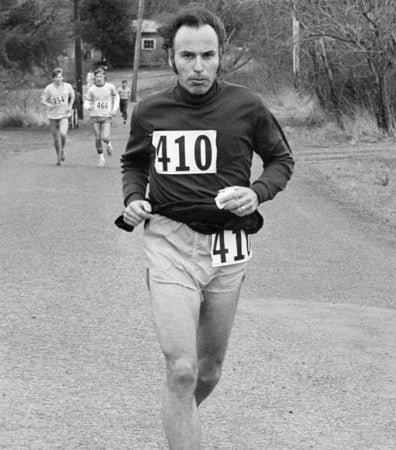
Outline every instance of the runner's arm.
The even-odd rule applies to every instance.
[[[88,91],[85,97],[84,103],[83,104],[84,108],[90,111],[92,110],[94,106],[93,101],[92,95],[90,91],[90,89],[88,89]]]
[[[52,108],[54,105],[50,102],[48,100],[48,91],[46,90],[45,89],[41,96],[40,100],[42,104],[48,108]]]
[[[151,161],[150,148],[151,150],[151,138],[148,130],[145,129],[139,114],[139,105],[137,105],[132,114],[130,133],[125,152],[121,157],[122,182],[124,201],[125,206],[135,200],[144,200],[149,177],[149,169]]]
[[[75,98],[75,94],[74,90],[72,86],[70,86],[69,101],[68,100],[69,109],[72,110]]]
[[[112,91],[113,99],[113,103],[112,114],[115,115],[119,107],[120,101],[120,97],[117,91],[113,85]]]
[[[252,183],[251,187],[256,193],[260,203],[273,199],[277,193],[285,188],[293,172],[294,166],[294,160],[293,155],[285,136],[279,124],[276,119],[264,105],[261,105],[257,114],[256,133],[256,150],[263,162],[263,171],[259,178]]]

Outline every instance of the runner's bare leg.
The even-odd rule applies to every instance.
[[[55,120],[50,120],[50,126],[54,141],[54,146],[56,151],[57,157],[57,164],[60,165],[61,163],[61,154],[60,156],[61,148],[61,138],[60,131],[59,122]]]
[[[198,407],[205,398],[207,398],[217,384],[219,380],[228,343],[236,311],[242,283],[235,291],[229,292],[217,293],[205,292],[200,314],[198,333],[198,365],[199,369],[197,385],[194,393]]]
[[[165,432],[171,450],[182,449],[196,450],[200,449],[200,426],[198,412],[194,394],[197,382],[198,368],[196,349],[197,345],[196,337],[201,303],[201,298],[198,292],[175,284],[170,284],[150,282],[150,289],[154,322],[160,345],[166,359],[167,371],[167,377],[162,410]]]

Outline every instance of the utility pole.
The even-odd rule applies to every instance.
[[[136,33],[135,50],[134,56],[133,73],[132,85],[131,94],[131,101],[134,102],[137,100],[137,84],[139,65],[140,54],[141,40],[141,33],[143,18],[144,4],[144,0],[139,0],[138,14],[137,29]]]
[[[81,46],[80,23],[79,4],[79,0],[74,0],[74,25],[75,47],[75,73],[76,87],[82,98],[83,98],[82,77],[82,55]],[[79,119],[83,119],[83,108],[79,107],[78,110],[78,115]]]
[[[300,80],[299,81],[300,75],[300,70],[299,49],[300,45],[299,38],[299,31],[300,25],[298,20],[296,16],[296,3],[297,2],[293,1],[292,17],[293,37],[293,66],[294,86],[297,91],[299,90]]]

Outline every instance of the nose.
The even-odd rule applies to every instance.
[[[202,72],[203,70],[201,57],[198,55],[196,58],[194,66],[194,71],[198,73]]]

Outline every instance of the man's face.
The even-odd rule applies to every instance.
[[[100,72],[96,74],[94,78],[96,86],[103,86],[105,82],[105,75],[102,73]]]
[[[209,25],[204,25],[198,28],[183,25],[176,33],[173,46],[174,56],[173,62],[177,73],[180,84],[191,94],[200,95],[204,94],[209,90],[216,78],[220,62],[218,37],[214,29]],[[173,64],[171,58],[169,63]]]
[[[63,80],[63,76],[62,73],[60,73],[54,77],[53,80],[55,84],[59,85],[61,84]]]

